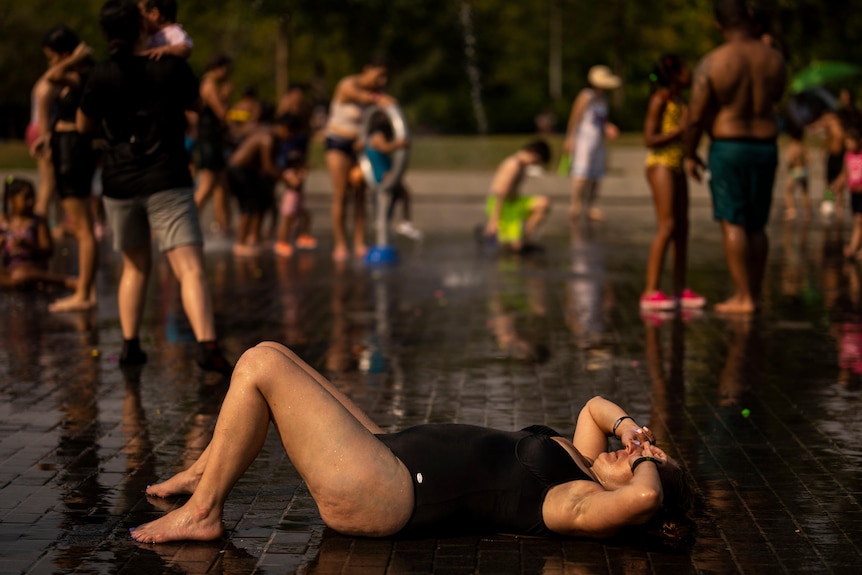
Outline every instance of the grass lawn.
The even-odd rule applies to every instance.
[[[0,141],[0,170],[28,170],[35,169],[36,165],[34,160],[30,156],[26,145],[23,141],[11,140]]]
[[[409,166],[413,169],[439,170],[487,170],[494,169],[502,159],[535,137],[529,134],[519,135],[466,136],[419,136],[413,139]],[[0,142],[0,170],[14,170],[35,169],[35,162],[30,158],[24,141],[6,140]],[[324,164],[322,142],[314,141],[311,147],[311,165],[315,168],[322,168]],[[547,138],[553,152],[551,168],[555,168],[562,145],[562,135],[553,135]],[[623,134],[613,145],[642,145],[640,134]]]

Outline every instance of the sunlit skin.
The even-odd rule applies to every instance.
[[[704,132],[714,140],[746,139],[753,140],[773,140],[779,132],[774,108],[783,95],[787,74],[785,64],[780,53],[751,36],[747,22],[724,27],[717,25],[725,40],[723,44],[706,55],[695,69],[689,106],[689,121],[685,133],[686,152],[685,169],[689,176],[700,184],[706,164],[698,154],[698,147]],[[769,246],[769,241],[764,229],[750,229],[722,218],[721,223],[725,255],[735,292],[726,300],[715,305],[715,310],[721,313],[750,314],[756,310],[759,303]]]

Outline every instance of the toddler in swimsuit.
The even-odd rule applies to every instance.
[[[0,254],[2,254],[2,266],[0,266],[0,285],[11,287],[25,286],[39,282],[58,284],[73,290],[77,284],[77,278],[52,273],[47,270],[49,260],[53,248],[50,234],[45,220],[34,213],[35,191],[33,184],[27,180],[11,177],[6,180],[3,201],[3,215],[0,219]]]

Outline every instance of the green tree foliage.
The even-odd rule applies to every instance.
[[[572,101],[584,84],[589,67],[600,62],[611,66],[624,78],[625,86],[612,97],[614,119],[626,129],[639,129],[649,92],[648,76],[653,63],[662,53],[677,52],[692,63],[720,41],[712,22],[712,0],[664,0],[657,2],[562,0],[537,0],[530,2],[491,0],[179,0],[179,20],[196,41],[191,66],[199,72],[211,56],[220,51],[234,57],[234,86],[255,86],[263,97],[275,99],[276,44],[281,21],[288,33],[290,81],[324,86],[320,92],[330,91],[339,78],[357,71],[372,58],[385,56],[391,68],[390,91],[400,99],[417,130],[444,132],[472,132],[476,126],[466,65],[465,38],[459,15],[465,1],[470,5],[483,104],[491,132],[521,132],[534,130],[534,118],[543,108],[552,107],[563,127]],[[25,0],[0,4],[0,136],[20,136],[29,117],[29,90],[44,67],[40,40],[49,27],[64,22],[96,48],[99,59],[107,56],[96,19],[102,0]],[[774,16],[774,31],[786,47],[791,68],[800,69],[815,59],[860,60],[852,48],[862,32],[862,0],[760,0],[759,5]],[[552,98],[549,88],[551,18],[560,21],[562,97]]]

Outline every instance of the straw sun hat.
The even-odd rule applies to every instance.
[[[588,80],[589,84],[596,88],[600,89],[609,90],[618,88],[621,84],[621,78],[613,74],[611,70],[607,66],[601,65],[597,65],[590,68],[588,75]]]

